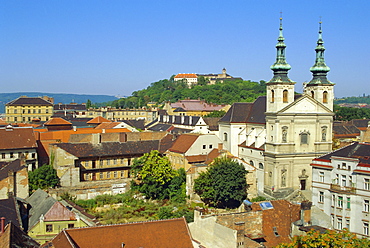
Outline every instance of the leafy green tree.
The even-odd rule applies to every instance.
[[[89,98],[86,103],[86,109],[87,109],[91,108],[92,104],[91,100]]]
[[[322,234],[317,231],[311,230],[306,235],[300,236],[294,236],[291,243],[284,243],[277,246],[277,248],[291,248],[295,247],[318,248],[340,248],[345,247],[349,248],[366,247],[370,247],[370,240],[366,239],[361,239],[357,238],[355,234],[351,233],[346,229],[342,231],[329,230]]]
[[[244,199],[246,199],[247,193],[247,189],[246,176],[247,172],[243,166],[229,158],[226,157],[222,158],[216,158],[214,161],[206,171],[201,173],[198,178],[194,180],[194,190],[206,204],[222,208],[235,208],[239,206]]]
[[[59,178],[58,178],[56,170],[51,166],[53,165],[44,165],[40,167],[39,168],[29,172],[29,181],[30,191],[36,190],[39,188],[43,189],[52,188],[59,186],[60,182]]]

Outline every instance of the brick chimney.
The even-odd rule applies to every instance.
[[[1,217],[0,220],[0,226],[1,230],[0,228],[0,234],[4,233],[5,229],[5,217]]]
[[[312,202],[308,201],[303,201],[301,204],[301,218],[303,226],[311,225],[311,212]]]

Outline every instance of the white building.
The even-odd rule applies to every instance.
[[[311,165],[312,167],[312,175],[313,179],[312,186],[312,203],[325,212],[330,217],[334,228],[340,230],[347,227],[350,231],[365,237],[369,238],[370,208],[370,143],[359,143],[357,142],[320,157],[313,160]]]

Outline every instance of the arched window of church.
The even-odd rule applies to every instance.
[[[271,90],[271,102],[274,102],[275,94],[274,95],[274,90]]]
[[[286,103],[288,102],[288,90],[284,90],[283,93],[283,102]]]
[[[259,163],[259,168],[262,169],[264,168],[263,163]]]
[[[224,141],[227,141],[227,137],[228,139],[227,134],[225,131],[224,136]]]
[[[250,161],[250,165],[254,166],[254,163],[251,159]]]
[[[314,91],[311,91],[311,97],[314,98]]]
[[[323,93],[323,103],[327,103],[328,101],[328,93],[329,92],[325,91]]]

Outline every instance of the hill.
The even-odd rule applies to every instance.
[[[13,100],[21,96],[35,97],[46,96],[53,97],[54,99],[54,103],[63,103],[65,104],[73,102],[78,103],[86,103],[88,99],[93,103],[97,103],[110,102],[118,99],[114,96],[104,95],[96,95],[74,94],[52,93],[30,92],[17,92],[15,93],[0,93],[0,113],[4,113],[5,111],[5,104],[12,100]]]

